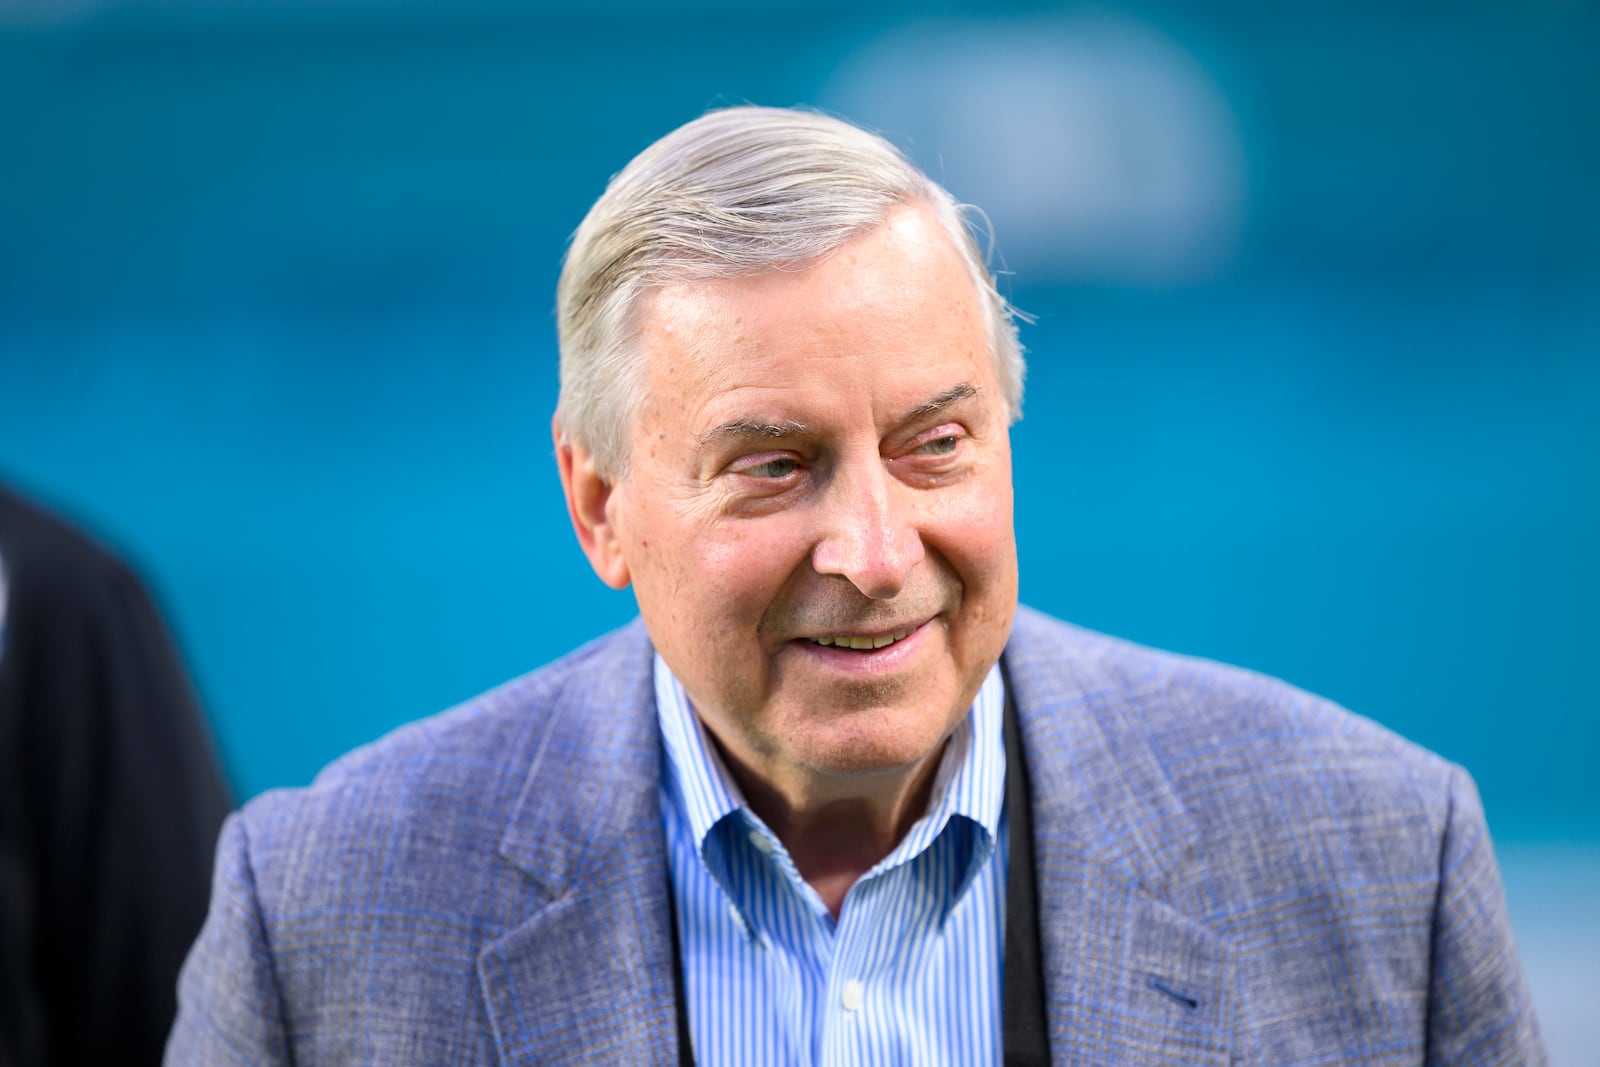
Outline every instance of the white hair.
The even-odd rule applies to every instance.
[[[894,206],[916,200],[929,203],[967,266],[986,311],[986,330],[1000,386],[1011,420],[1020,417],[1024,367],[1013,308],[998,292],[960,204],[883,139],[839,119],[809,111],[743,106],[714,111],[675,130],[645,149],[614,177],[574,234],[558,285],[557,310],[560,347],[560,390],[556,421],[561,436],[588,449],[599,475],[613,481],[626,474],[630,439],[644,388],[635,310],[644,291],[669,283],[753,275],[780,269],[803,269],[884,222]]]

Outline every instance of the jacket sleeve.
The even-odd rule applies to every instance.
[[[218,844],[209,915],[182,969],[178,991],[178,1015],[167,1045],[165,1063],[179,1067],[220,1067],[231,1064],[253,1067],[291,1064],[286,1031],[271,946],[259,906],[243,815],[234,813],[225,824]]]
[[[1477,790],[1465,770],[1451,766],[1450,805],[1441,849],[1438,892],[1433,921],[1427,1065],[1544,1065],[1548,1059],[1515,947],[1499,874]]]

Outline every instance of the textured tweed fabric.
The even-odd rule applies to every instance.
[[[1101,637],[1022,610],[1006,654],[1031,782],[1039,919],[1052,1056],[1062,1065],[1542,1064],[1544,1060],[1477,795],[1464,771],[1335,706],[1270,679]],[[676,1058],[667,862],[658,797],[661,763],[648,638],[638,623],[466,706],[406,728],[332,765],[310,789],[264,794],[231,819],[221,838],[210,917],[184,969],[169,1064],[669,1064]]]

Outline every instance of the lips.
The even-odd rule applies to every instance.
[[[818,636],[799,636],[785,643],[784,655],[800,657],[791,661],[797,668],[804,662],[804,670],[822,672],[819,677],[864,679],[869,678],[883,679],[925,664],[924,658],[933,626],[931,619],[923,622],[904,622],[890,623],[896,628],[865,632],[825,633]]]
[[[905,629],[885,634],[862,636],[844,635],[809,638],[812,643],[823,646],[829,646],[864,651],[884,648],[908,637],[916,631],[916,625]]]

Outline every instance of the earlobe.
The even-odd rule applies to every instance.
[[[624,589],[630,582],[630,573],[608,510],[614,486],[599,474],[587,449],[564,436],[553,421],[552,427],[558,467],[570,518],[581,547],[599,578],[613,589]]]

